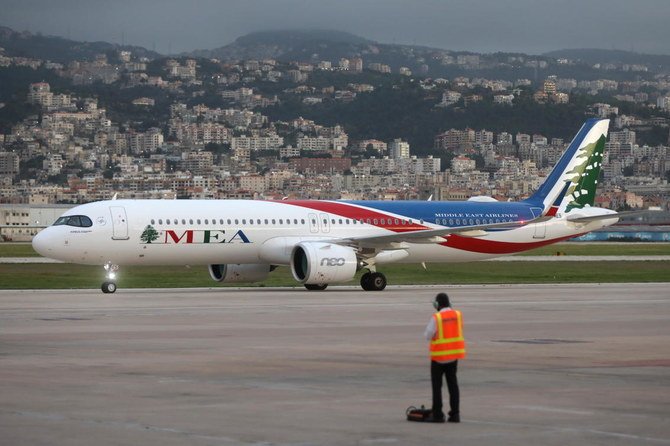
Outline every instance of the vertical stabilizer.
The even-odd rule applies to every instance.
[[[535,205],[542,206],[544,215],[552,216],[559,212],[565,212],[588,205],[594,205],[595,193],[602,164],[602,160],[609,124],[609,119],[590,119],[581,128],[546,180],[534,194],[526,201]]]

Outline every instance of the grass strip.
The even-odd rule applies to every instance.
[[[429,264],[427,271],[418,265],[390,265],[378,269],[386,275],[389,284],[502,284],[525,283],[600,283],[643,282],[670,282],[670,261],[554,262],[532,261],[520,262],[478,262],[463,264]],[[104,272],[101,267],[69,264],[0,264],[0,289],[59,289],[98,288],[104,279]],[[120,288],[208,287],[223,286],[239,286],[248,284],[218,284],[209,277],[206,267],[160,266],[135,266],[119,269],[117,283]],[[292,277],[288,268],[282,266],[270,274],[266,281],[250,286],[300,286]],[[360,272],[355,281],[348,282],[355,285],[359,283]]]

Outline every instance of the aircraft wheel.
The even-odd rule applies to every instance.
[[[117,285],[113,282],[104,282],[101,287],[102,292],[107,294],[108,293],[114,293],[117,289]]]
[[[326,289],[328,285],[329,284],[304,284],[304,286],[307,290],[314,291],[321,291]]]
[[[374,273],[370,273],[370,276],[367,281],[368,288],[363,288],[367,291],[380,291],[384,290],[387,284],[387,279],[382,273],[376,272]]]
[[[372,290],[371,285],[371,280],[372,273],[368,272],[362,275],[360,281],[361,287],[366,291],[370,291]]]

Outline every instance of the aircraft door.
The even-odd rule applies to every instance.
[[[321,213],[320,215],[320,219],[321,229],[323,233],[328,233],[330,230],[330,225],[328,217],[330,217],[325,213]]]
[[[542,222],[533,224],[534,228],[534,233],[533,238],[538,239],[544,239],[546,235],[546,222]],[[541,208],[531,208],[532,213],[534,218],[538,218],[542,215],[543,209]]]
[[[312,233],[318,233],[318,216],[314,213],[313,213],[308,214],[308,215],[310,231]]]
[[[129,235],[127,217],[126,212],[124,207],[120,206],[110,206],[110,211],[112,219],[113,231],[112,240],[129,240]]]

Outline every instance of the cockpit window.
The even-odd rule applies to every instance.
[[[90,218],[86,216],[80,215],[75,215],[73,216],[63,216],[57,219],[53,226],[64,225],[72,226],[77,227],[92,227],[92,222]]]

